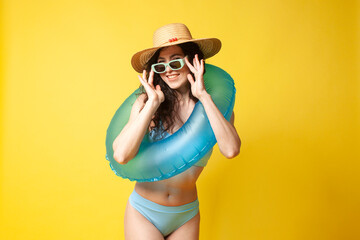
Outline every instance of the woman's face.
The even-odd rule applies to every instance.
[[[181,69],[177,70],[172,70],[168,65],[165,72],[160,74],[161,78],[166,82],[169,87],[175,90],[179,90],[181,88],[187,87],[189,83],[188,80],[187,75],[191,72],[185,63],[184,65]],[[185,57],[183,52],[181,48],[179,46],[176,45],[163,48],[160,52],[157,63],[161,63],[159,62],[167,63],[172,60],[177,59],[181,59]]]

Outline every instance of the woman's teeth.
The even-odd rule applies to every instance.
[[[171,75],[167,76],[169,79],[172,79],[178,76],[179,75]]]

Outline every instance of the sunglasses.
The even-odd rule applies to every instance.
[[[151,67],[154,72],[160,74],[160,73],[164,73],[166,71],[166,67],[168,66],[173,70],[178,70],[182,68],[185,64],[184,59],[188,56],[185,56],[185,57],[181,59],[177,59],[170,61],[167,63],[157,63],[152,65]]]

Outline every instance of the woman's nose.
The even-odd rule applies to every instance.
[[[171,72],[173,70],[169,67],[171,66],[166,66],[166,72]]]

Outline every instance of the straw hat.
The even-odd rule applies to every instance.
[[[200,48],[204,55],[204,58],[209,58],[213,56],[218,53],[221,47],[221,41],[216,38],[207,38],[193,39],[189,30],[185,24],[179,23],[173,23],[161,27],[157,29],[154,33],[153,38],[153,47],[141,51],[134,54],[131,60],[131,64],[136,71],[140,73],[144,70],[144,66],[153,55],[159,48],[175,45],[187,42],[194,42],[198,44]]]

